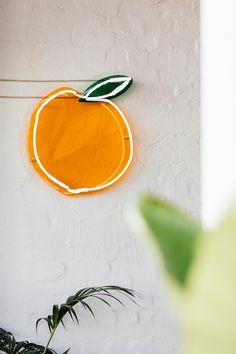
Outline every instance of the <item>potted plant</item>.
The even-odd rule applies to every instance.
[[[36,331],[41,320],[42,321],[46,322],[49,330],[49,337],[45,346],[40,345],[26,341],[17,341],[11,332],[5,330],[0,327],[0,353],[9,354],[57,354],[55,350],[48,348],[51,342],[59,325],[62,324],[65,328],[64,319],[68,314],[72,320],[79,324],[79,319],[75,309],[75,306],[80,304],[85,309],[89,311],[94,318],[95,316],[94,312],[88,302],[89,299],[94,298],[108,306],[111,307],[109,300],[113,299],[123,306],[124,306],[123,302],[118,297],[114,295],[119,293],[125,296],[135,303],[134,298],[135,296],[134,291],[123,287],[115,286],[103,286],[101,287],[94,287],[84,288],[80,290],[75,294],[69,297],[66,302],[59,305],[53,305],[51,314],[37,320],[36,325]],[[67,354],[69,352],[70,348],[63,352],[63,354]]]

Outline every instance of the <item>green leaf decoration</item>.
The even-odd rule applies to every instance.
[[[151,235],[154,242],[154,246],[161,250],[165,267],[168,273],[171,277],[182,285],[185,285],[189,268],[193,258],[194,251],[196,240],[201,231],[200,226],[193,221],[187,216],[177,209],[163,201],[147,196],[140,201],[140,208],[141,214],[144,219],[146,224],[151,232]]]
[[[84,102],[102,99],[111,99],[116,97],[124,93],[131,85],[133,81],[134,80],[130,77],[122,75],[115,75],[107,77],[106,77],[95,82],[86,89],[83,93],[83,97],[79,99],[79,101]]]

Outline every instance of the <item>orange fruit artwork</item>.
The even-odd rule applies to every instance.
[[[133,144],[131,131],[123,112],[109,99],[120,95],[129,88],[132,82],[132,78],[122,75],[115,75],[97,81],[81,94],[75,90],[67,87],[57,89],[41,100],[35,109],[31,118],[27,136],[27,147],[30,160],[37,173],[48,183],[60,192],[66,195],[76,195],[83,193],[98,191],[111,186],[122,177],[130,165],[133,154]]]

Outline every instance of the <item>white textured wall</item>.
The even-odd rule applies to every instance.
[[[114,304],[114,312],[92,301],[97,317],[96,322],[84,311],[80,312],[81,324],[79,330],[68,321],[68,332],[61,329],[55,339],[54,346],[60,352],[72,344],[71,354],[152,354],[177,354],[181,350],[178,328],[162,287],[160,278],[127,225],[124,216],[124,208],[127,203],[132,203],[140,192],[148,190],[169,198],[198,216],[199,208],[199,140],[198,45],[198,0],[67,0],[20,0],[0,0],[0,39],[1,43],[0,74],[2,78],[25,79],[98,79],[107,75],[120,73],[131,75],[136,83],[128,93],[116,101],[127,114],[134,131],[136,155],[131,171],[117,187],[95,195],[76,198],[64,197],[45,184],[34,172],[28,161],[25,146],[26,127],[37,99],[0,99],[0,149],[1,183],[0,223],[1,231],[0,262],[0,326],[11,329],[18,338],[36,340],[34,325],[36,318],[47,314],[52,304],[61,302],[80,287],[113,283],[133,288],[141,293],[143,297],[138,308],[127,302],[126,310]],[[44,95],[61,84],[55,83],[10,83],[0,82],[0,95]],[[46,339],[46,329],[40,327],[39,340],[43,344]],[[89,83],[71,83],[75,89],[85,88]]]

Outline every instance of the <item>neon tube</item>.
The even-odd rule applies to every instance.
[[[36,160],[40,168],[48,178],[52,181],[57,185],[63,188],[67,191],[72,194],[78,194],[88,192],[101,190],[110,186],[120,179],[124,174],[127,170],[131,163],[133,156],[133,139],[131,131],[128,123],[123,113],[114,103],[107,99],[98,97],[94,98],[84,96],[79,94],[74,90],[66,89],[68,90],[62,90],[53,95],[45,100],[40,106],[37,110],[33,129],[33,148]],[[116,109],[122,118],[126,126],[128,133],[130,144],[130,155],[126,165],[120,174],[115,178],[111,181],[100,186],[94,187],[86,187],[74,189],[71,188],[67,185],[60,181],[48,172],[43,165],[39,158],[37,150],[37,131],[40,114],[43,108],[51,101],[55,98],[66,93],[70,93],[79,98],[86,98],[86,101],[97,102],[102,102],[110,104],[114,108]]]

